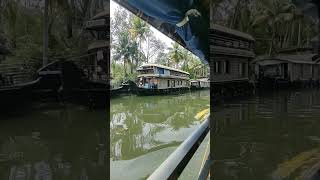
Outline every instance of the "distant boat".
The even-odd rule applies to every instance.
[[[210,87],[210,82],[208,78],[203,78],[199,79],[195,79],[190,81],[190,89],[194,90],[205,89],[211,88]]]
[[[138,95],[150,95],[165,94],[173,92],[182,92],[186,90],[189,90],[190,86],[189,77],[189,73],[181,70],[162,65],[156,64],[146,64],[141,66],[137,69],[138,75],[138,84],[137,82],[138,89],[137,91]]]

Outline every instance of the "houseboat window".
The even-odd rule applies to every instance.
[[[167,80],[167,86],[170,87],[170,80]]]
[[[218,71],[218,61],[217,61],[213,64],[215,65],[214,68],[214,73],[217,73]]]
[[[246,63],[242,63],[242,76],[245,77],[246,75]]]
[[[162,68],[158,68],[159,75],[160,74],[164,74],[164,69]]]
[[[238,64],[239,68],[239,73],[240,77],[242,77],[244,73],[243,70],[244,72],[244,67],[243,69],[244,63],[240,63]]]
[[[224,61],[224,73],[229,74],[230,64],[230,62],[228,61]]]
[[[215,73],[220,74],[221,73],[222,67],[221,68],[222,64],[221,61],[216,61],[215,64]]]

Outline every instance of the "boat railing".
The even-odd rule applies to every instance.
[[[24,83],[31,80],[33,75],[31,66],[27,63],[13,63],[11,64],[0,64],[0,87],[2,87],[13,86],[17,84]]]
[[[208,133],[209,131],[209,117],[204,121],[203,121],[199,127],[185,140],[183,142],[152,174],[148,178],[148,180],[157,180],[172,179],[176,179],[180,176],[187,165]],[[206,161],[200,172],[198,179],[201,180],[207,179],[209,175],[209,171],[211,163],[210,156],[210,152]]]

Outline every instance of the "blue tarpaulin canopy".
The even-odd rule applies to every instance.
[[[209,59],[209,44],[208,39],[209,19],[209,15],[210,11],[209,6],[210,0],[114,0],[119,4],[125,8],[141,18],[151,25],[187,49],[200,58],[203,62],[207,64]]]

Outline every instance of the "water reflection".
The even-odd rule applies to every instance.
[[[92,112],[83,107],[79,106],[68,105],[64,108],[57,105],[53,105],[49,108],[42,108],[42,105],[35,105],[33,111],[20,116],[1,117],[0,136],[0,179],[9,180],[35,180],[39,179],[47,180],[80,179],[86,180],[95,179],[107,179],[107,158],[108,149],[106,148],[107,136],[106,121],[107,117],[105,112]]]
[[[305,151],[309,151],[314,148],[319,148],[320,126],[320,90],[305,90],[303,91],[292,91],[290,92],[282,91],[271,94],[262,94],[258,96],[243,100],[238,103],[230,103],[223,106],[214,108],[214,116],[216,120],[215,124],[216,126],[215,134],[213,139],[214,143],[212,150],[216,158],[216,160],[213,168],[215,173],[213,178],[220,179],[271,179],[275,178],[274,173],[279,165]],[[293,173],[287,176],[291,179],[298,175]]]
[[[194,118],[195,114],[209,105],[209,91],[199,91],[181,95],[161,96],[147,96],[149,97],[133,96],[111,100],[111,123],[110,121],[111,156],[112,160],[127,160],[167,147],[177,146],[180,143],[201,123]]]

